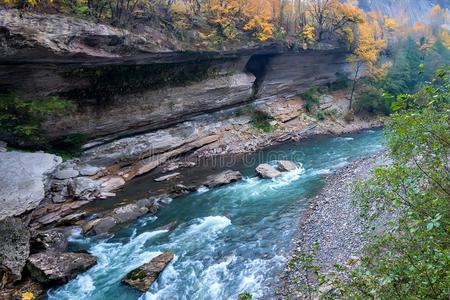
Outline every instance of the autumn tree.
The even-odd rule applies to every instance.
[[[352,54],[348,59],[354,68],[352,83],[352,87],[349,99],[349,109],[352,110],[354,96],[358,82],[362,72],[362,68],[365,67],[367,73],[376,74],[376,66],[375,66],[381,51],[387,46],[387,41],[382,38],[380,26],[378,22],[372,18],[367,18],[365,21],[358,24],[358,28],[356,43],[356,47]]]

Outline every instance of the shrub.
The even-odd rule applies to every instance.
[[[243,292],[238,295],[238,300],[252,300],[252,298],[253,298],[251,293],[247,292]]]
[[[305,101],[305,107],[308,112],[313,112],[319,104],[320,103],[320,99],[321,91],[319,87],[315,86],[310,88],[307,91],[300,95]]]
[[[317,110],[315,113],[315,118],[318,120],[325,120],[325,115],[324,111],[320,110]]]
[[[42,99],[26,100],[19,99],[13,94],[0,94],[0,120],[1,138],[8,140],[14,146],[26,146],[33,145],[42,146],[46,145],[47,141],[42,131],[41,125],[51,114],[69,109],[73,107],[73,103],[67,100],[51,97]]]
[[[366,112],[372,114],[383,114],[388,115],[390,112],[391,101],[390,97],[387,97],[383,90],[372,87],[368,86],[361,90],[355,99],[354,105],[353,107],[356,113],[362,113]]]
[[[251,124],[253,128],[259,131],[267,132],[271,132],[275,130],[276,128],[275,126],[271,124],[271,121],[273,121],[273,118],[266,113],[248,106],[245,106],[240,108],[236,110],[236,116],[248,115],[251,116]]]
[[[348,79],[349,74],[337,72],[339,73],[336,73],[336,79],[334,82],[327,84],[328,89],[331,91],[336,91],[348,89],[351,85],[351,80]]]
[[[355,117],[354,112],[352,111],[347,112],[344,116],[344,120],[349,123],[354,121]]]

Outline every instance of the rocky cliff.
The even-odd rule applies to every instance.
[[[367,11],[378,11],[387,16],[394,18],[408,18],[410,23],[413,23],[417,21],[424,22],[428,22],[424,19],[434,5],[439,5],[444,8],[450,9],[450,2],[446,0],[360,0],[358,5],[362,8]]]
[[[274,45],[231,52],[204,52],[194,53],[173,51],[157,52],[165,49],[149,40],[140,39],[135,35],[104,25],[96,25],[66,17],[62,20],[50,16],[44,19],[38,16],[21,18],[12,12],[3,11],[0,35],[3,55],[0,61],[0,88],[12,92],[22,99],[32,99],[56,96],[72,100],[75,104],[72,109],[48,119],[42,126],[49,139],[58,139],[71,134],[81,134],[94,143],[109,141],[116,138],[163,128],[187,121],[196,116],[248,103],[260,99],[295,96],[312,86],[333,82],[337,74],[345,72],[348,67],[345,50],[333,50],[289,52],[282,47]]]

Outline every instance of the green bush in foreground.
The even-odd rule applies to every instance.
[[[386,228],[380,233],[372,234],[372,243],[363,250],[360,264],[353,269],[337,265],[335,272],[325,275],[312,263],[314,254],[304,254],[294,257],[291,263],[307,274],[312,274],[319,285],[303,280],[307,287],[298,286],[305,299],[318,296],[324,299],[448,299],[450,292],[450,237],[449,233],[450,175],[449,153],[450,137],[450,68],[436,72],[438,77],[416,94],[398,96],[392,107],[394,112],[386,126],[387,141],[392,164],[375,169],[372,179],[356,184],[357,204],[361,207],[364,219],[371,221],[387,220]]]
[[[390,219],[387,230],[374,237],[375,242],[368,247],[360,267],[351,272],[348,283],[340,284],[341,294],[348,298],[365,299],[369,298],[382,299],[448,299],[450,288],[449,215],[450,185],[449,160],[450,126],[450,69],[437,71],[437,78],[420,92],[414,95],[401,95],[393,105],[394,113],[387,125],[386,132],[390,156],[393,160],[392,164],[386,167],[377,168],[370,180],[358,184],[356,190],[359,204],[366,218],[373,220],[385,217],[394,210],[399,216]]]

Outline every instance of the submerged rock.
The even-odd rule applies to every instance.
[[[18,218],[7,217],[6,219],[0,221],[0,273],[5,271],[11,282],[12,281],[20,280],[22,271],[25,266],[30,250],[30,246],[29,242],[30,238],[30,232],[24,223]]]
[[[228,170],[223,172],[216,175],[212,175],[207,177],[206,181],[202,184],[205,186],[211,188],[226,185],[241,179],[242,178],[242,174],[238,171],[237,171]]]
[[[260,164],[256,169],[256,171],[260,177],[269,179],[281,176],[281,172],[276,169],[272,166],[268,164]]]
[[[148,208],[144,206],[140,206],[136,204],[127,204],[129,205],[122,206],[117,208],[113,210],[112,216],[119,224],[128,222],[132,220],[134,220],[146,214],[149,210]]]
[[[43,153],[30,153],[13,151],[9,152],[0,153],[0,212],[0,220],[10,216],[18,216],[37,207],[43,199],[45,195],[47,179],[47,175],[53,172],[62,161],[60,157],[51,154]]]
[[[148,291],[151,286],[158,278],[160,274],[173,259],[174,255],[170,252],[166,252],[154,258],[149,262],[134,270],[128,273],[125,278],[121,281],[135,288],[144,293]]]
[[[104,234],[109,232],[113,227],[117,225],[117,220],[112,217],[103,217],[105,218],[96,219],[88,222],[83,225],[82,228],[84,233],[91,233],[95,235]]]
[[[86,253],[57,253],[49,251],[34,254],[29,257],[27,263],[27,268],[34,279],[41,283],[48,284],[61,284],[66,283],[77,276],[79,274],[87,270],[96,264],[97,260],[94,256]]]
[[[294,162],[286,160],[279,160],[281,161],[277,161],[277,167],[279,171],[286,172],[293,171],[298,169],[298,167]]]

